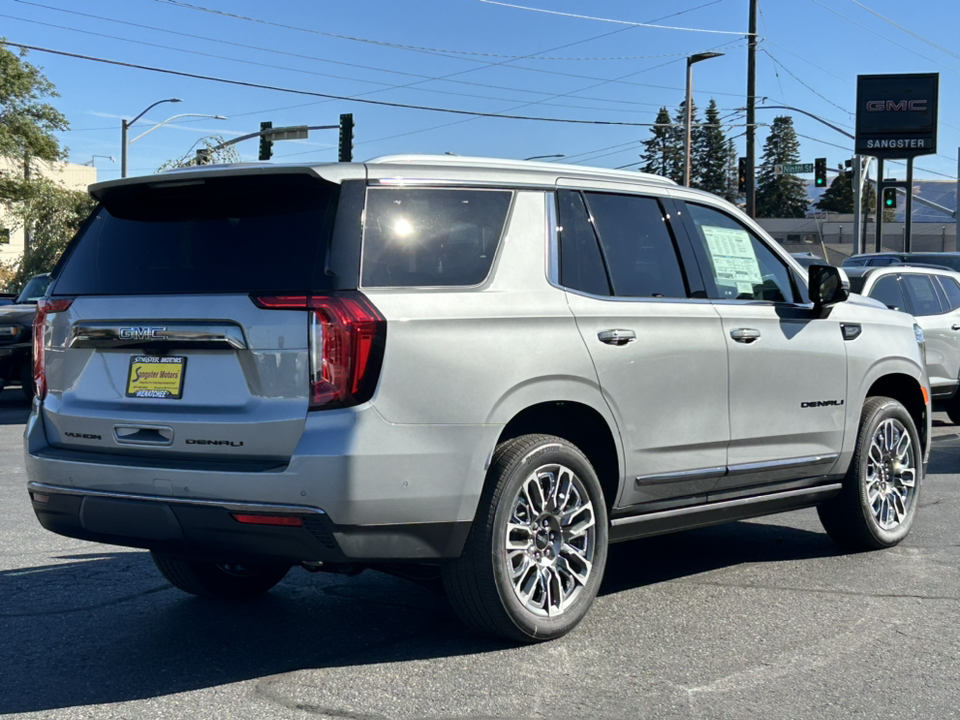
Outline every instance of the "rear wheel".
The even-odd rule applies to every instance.
[[[473,628],[517,641],[532,642],[558,638],[576,627],[591,605],[602,580],[607,554],[607,515],[602,490],[592,465],[576,447],[561,438],[543,435],[528,435],[502,443],[495,452],[479,509],[461,558],[443,568],[443,578],[448,597],[460,618]]]
[[[283,579],[289,570],[289,565],[254,565],[224,564],[180,559],[152,551],[151,557],[163,576],[174,586],[188,593],[207,598],[230,600],[241,600],[258,596],[268,591]]]
[[[872,397],[864,405],[854,457],[839,494],[818,507],[818,514],[827,533],[840,545],[851,550],[866,550],[890,547],[900,542],[909,532],[915,518],[922,474],[922,451],[913,419],[901,403],[891,398]]]

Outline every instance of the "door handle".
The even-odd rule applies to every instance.
[[[760,330],[749,328],[738,328],[730,331],[731,338],[740,343],[751,344],[760,338]]]
[[[599,332],[598,339],[603,343],[616,346],[623,346],[636,340],[636,336],[635,331],[623,329],[613,329]]]
[[[954,324],[951,329],[955,331],[956,331],[960,330],[960,324]]]

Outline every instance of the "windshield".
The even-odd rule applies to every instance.
[[[30,303],[35,304],[44,296],[50,283],[50,275],[45,273],[34,277],[30,279],[18,297],[16,302],[24,304]]]

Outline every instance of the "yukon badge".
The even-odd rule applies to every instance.
[[[801,402],[801,408],[814,408],[823,407],[844,406],[844,400],[826,400],[824,401],[817,401]]]
[[[165,327],[120,327],[118,333],[120,338],[126,340],[141,340],[158,339],[162,337],[161,334],[168,329]]]

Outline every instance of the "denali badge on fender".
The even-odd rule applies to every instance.
[[[844,406],[844,400],[828,400],[826,401],[819,401],[801,402],[801,408],[810,408],[823,407],[840,406]]]

